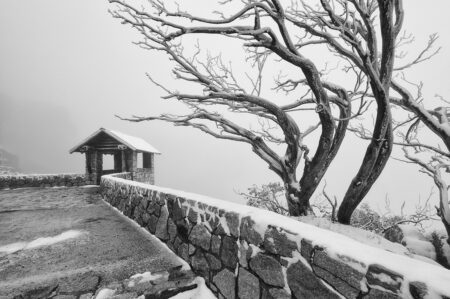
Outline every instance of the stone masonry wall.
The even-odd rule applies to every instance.
[[[44,187],[65,186],[69,187],[74,186],[79,186],[86,185],[95,184],[92,178],[87,177],[85,174],[54,174],[44,175],[40,174],[32,175],[27,175],[0,175],[0,189],[11,189],[29,187]]]
[[[154,176],[153,169],[148,168],[139,168],[132,174],[134,175],[134,179],[132,180],[143,183],[154,184]]]
[[[283,216],[249,207],[191,194],[125,180],[126,174],[102,176],[100,191],[105,200],[157,237],[179,256],[189,263],[193,271],[205,278],[207,285],[220,298],[233,299],[278,298],[450,298],[450,288],[445,286],[450,280],[450,272],[442,268],[364,245],[343,236],[305,224]]]

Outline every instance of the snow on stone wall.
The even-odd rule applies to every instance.
[[[67,187],[74,186],[78,186],[94,184],[94,182],[83,174],[38,174],[28,175],[24,174],[22,175],[0,175],[0,189],[11,189],[29,187],[44,187],[67,186]]]
[[[267,211],[202,196],[126,180],[127,176],[123,174],[102,176],[100,192],[105,200],[164,242],[179,256],[189,263],[193,270],[204,278],[209,288],[220,298],[232,299],[264,298],[450,298],[450,270],[371,247],[330,231],[325,230]]]

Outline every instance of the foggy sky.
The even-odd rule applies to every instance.
[[[84,157],[79,154],[70,155],[67,150],[101,126],[144,138],[164,154],[156,158],[156,184],[235,201],[241,200],[234,190],[244,191],[248,186],[279,180],[247,145],[218,140],[190,128],[174,127],[169,124],[158,122],[136,124],[118,120],[114,115],[154,115],[164,112],[174,112],[176,105],[160,99],[161,91],[150,83],[144,74],[168,69],[167,60],[163,55],[145,51],[131,44],[140,37],[131,29],[122,25],[108,14],[109,3],[102,0],[52,0],[30,1],[2,0],[0,15],[0,145],[18,155],[24,173],[84,172]],[[416,35],[417,50],[426,42],[429,34],[437,32],[441,35],[438,44],[444,48],[433,60],[416,67],[410,79],[424,81],[426,95],[440,94],[450,100],[450,88],[448,72],[450,68],[450,36],[447,31],[450,26],[450,20],[445,14],[450,6],[447,0],[419,1],[419,0],[404,1],[406,16],[404,29]],[[417,171],[417,167],[390,160],[386,169],[366,199],[372,203],[382,200],[387,192],[393,201],[407,200],[411,208],[420,196],[425,198],[433,184],[430,179]],[[366,146],[349,135],[325,177],[329,187],[328,192],[341,198],[362,161]],[[202,1],[196,1],[198,7],[203,7]]]

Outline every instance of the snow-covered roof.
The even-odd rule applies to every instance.
[[[70,150],[70,154],[81,149],[80,148],[88,143],[100,134],[104,133],[113,138],[124,145],[125,145],[130,149],[135,151],[151,153],[160,154],[160,152],[146,141],[141,138],[132,136],[114,130],[104,129],[106,128],[101,128],[95,132],[88,137],[84,140],[75,146]]]

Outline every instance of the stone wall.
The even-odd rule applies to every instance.
[[[235,299],[278,298],[450,298],[450,272],[440,267],[370,247],[338,234],[302,223],[274,213],[232,203],[126,180],[127,174],[102,176],[100,191],[105,200],[167,244],[169,248],[191,265],[193,271],[205,278],[208,286],[219,298]]]
[[[152,186],[155,182],[153,169],[149,168],[140,168],[136,169],[136,172],[133,172],[133,180],[139,182],[143,183],[152,184]]]
[[[29,187],[44,187],[65,186],[69,187],[74,186],[78,186],[95,184],[92,177],[90,178],[83,174],[53,174],[45,175],[41,174],[31,175],[27,175],[0,175],[0,189],[9,189]]]

